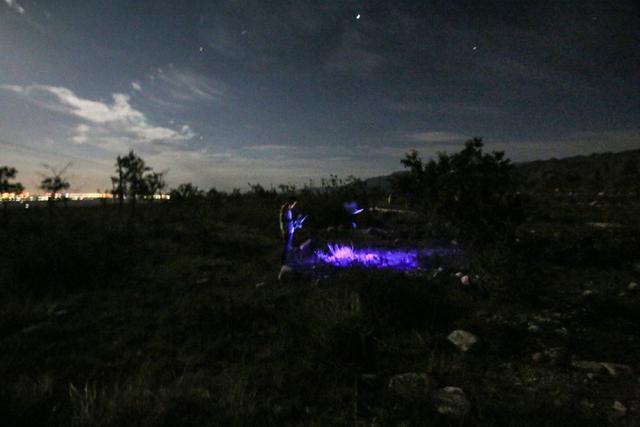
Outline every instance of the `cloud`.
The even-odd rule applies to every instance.
[[[257,151],[278,151],[285,150],[293,148],[291,147],[286,145],[266,144],[264,145],[254,145],[246,147],[247,149]]]
[[[423,143],[436,143],[459,142],[466,140],[469,137],[461,134],[443,131],[426,131],[425,132],[409,133],[404,135],[407,140]]]
[[[108,103],[81,98],[68,88],[42,85],[19,86],[13,85],[0,85],[0,89],[10,91],[24,96],[42,107],[71,116],[82,121],[72,129],[71,141],[81,144],[89,142],[108,147],[121,149],[134,145],[159,143],[176,145],[191,139],[195,136],[190,127],[185,125],[177,130],[166,127],[154,125],[143,112],[132,106],[128,95],[116,93],[112,95],[112,102]]]
[[[142,88],[140,83],[136,81],[132,82],[131,81],[131,85],[133,90],[138,92],[142,91]]]
[[[219,101],[230,96],[228,87],[220,82],[188,70],[175,68],[170,65],[168,69],[159,68],[150,78],[156,91],[156,96],[162,99],[167,98],[174,101],[190,103]]]
[[[8,7],[14,10],[18,13],[21,14],[25,14],[25,9],[15,0],[4,0]]]
[[[371,74],[384,64],[384,57],[381,55],[372,51],[369,47],[365,36],[353,29],[349,29],[343,33],[342,41],[338,48],[331,52],[324,65],[325,71],[338,74],[349,74],[363,77]]]

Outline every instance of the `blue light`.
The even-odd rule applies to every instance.
[[[338,267],[346,267],[361,266],[370,268],[391,269],[406,271],[415,270],[420,268],[420,257],[429,254],[425,251],[421,251],[414,249],[409,250],[393,249],[379,249],[367,248],[357,249],[352,246],[337,244],[327,244],[327,250],[319,250],[315,252],[316,257],[320,262]]]
[[[356,215],[361,213],[365,210],[364,209],[359,207],[358,203],[354,201],[350,201],[352,202],[345,202],[343,205],[344,209],[350,214],[352,215]]]

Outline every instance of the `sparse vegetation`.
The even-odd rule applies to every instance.
[[[416,151],[409,152],[401,162],[409,170],[409,174],[396,175],[393,185],[396,191],[406,197],[411,205],[428,215],[432,221],[450,233],[463,238],[486,242],[493,241],[513,232],[515,228],[523,218],[523,200],[515,192],[512,182],[512,165],[502,152],[482,153],[483,142],[479,137],[465,142],[465,148],[459,152],[451,155],[440,153],[437,158],[424,163]]]
[[[638,416],[640,206],[634,197],[597,196],[599,190],[576,200],[553,190],[537,190],[535,211],[513,226],[513,240],[474,246],[453,257],[433,257],[428,270],[414,273],[362,269],[307,271],[278,283],[280,240],[276,212],[291,190],[284,186],[280,192],[256,188],[249,193],[210,191],[206,194],[192,185],[179,187],[182,200],[139,205],[137,215],[124,224],[116,206],[76,207],[55,218],[56,228],[43,218],[42,209],[16,210],[11,227],[0,231],[0,415],[3,425],[123,426],[123,425],[633,425]],[[362,221],[367,227],[341,229],[339,209],[345,200],[368,200],[366,206],[385,203],[386,195],[355,179],[341,183],[331,178],[319,189],[310,186],[298,192],[300,210],[311,215],[297,242],[310,238],[354,242],[355,245],[452,245],[436,238],[439,227],[424,214],[367,211]],[[418,156],[409,158],[416,172],[432,173],[447,189],[429,201],[448,204],[443,197],[458,194],[454,186],[462,182],[464,191],[480,191],[479,195],[462,194],[463,200],[490,216],[483,190],[467,189],[467,180],[440,177],[441,165],[418,167]],[[442,387],[460,387],[472,408],[457,418],[438,411],[436,396],[443,399]],[[464,174],[477,157],[502,171],[503,156],[481,157],[477,144],[465,148],[467,157],[448,156]],[[451,330],[470,330],[479,341],[464,353],[447,340]],[[423,385],[390,386],[398,374],[415,373],[401,378],[426,378]],[[474,175],[474,185],[494,183]],[[590,198],[597,198],[598,206],[590,206]]]

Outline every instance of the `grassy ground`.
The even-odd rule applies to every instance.
[[[629,282],[640,282],[640,207],[624,198],[601,198],[596,205],[557,195],[540,198],[545,201],[520,229],[514,247],[465,248],[462,258],[439,260],[440,274],[432,270],[418,274],[354,269],[296,276],[282,283],[277,280],[280,246],[277,219],[278,200],[246,197],[224,203],[140,205],[133,215],[114,206],[58,209],[50,217],[46,210],[11,210],[10,222],[0,233],[0,422],[4,425],[152,426],[161,425],[561,425],[640,425],[640,289],[628,290]],[[389,378],[407,372],[426,373],[441,386],[459,386],[472,404],[470,412],[461,419],[440,414],[428,399],[408,400],[389,389]],[[325,231],[326,221],[310,221],[305,235],[356,242],[428,245],[428,226],[417,219],[405,219],[387,214],[366,220],[388,232],[382,237],[360,231]],[[445,339],[454,328],[473,332],[480,341],[463,353]],[[605,370],[586,371],[574,365],[581,360],[624,364],[612,375]],[[456,272],[471,275],[472,285],[463,286]],[[627,411],[613,409],[617,400]]]

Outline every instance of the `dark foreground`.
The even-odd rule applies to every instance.
[[[433,260],[442,269],[413,274],[357,269],[325,272],[322,276],[304,274],[277,281],[280,246],[276,218],[279,201],[248,196],[234,201],[140,205],[134,214],[111,207],[56,208],[51,217],[45,209],[10,211],[9,223],[0,232],[0,425],[140,426],[211,425],[570,425],[640,425],[640,288],[629,284],[640,281],[640,208],[623,196],[600,196],[596,205],[590,205],[595,195],[581,200],[556,194],[545,199],[548,204],[518,229],[518,241],[509,246],[497,244],[481,249],[465,248],[462,258]],[[312,221],[304,232],[309,236],[366,244],[438,245],[420,219],[382,214],[367,219],[376,231],[329,231]],[[456,328],[473,333],[479,340],[464,352],[446,339]],[[470,277],[470,285],[462,285],[458,272]]]

